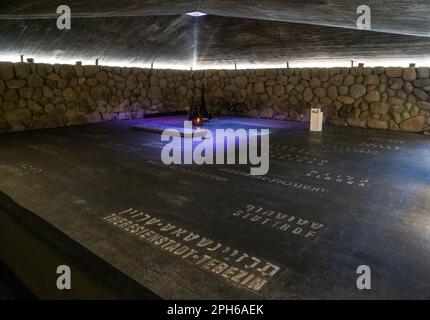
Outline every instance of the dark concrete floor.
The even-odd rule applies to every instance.
[[[18,299],[23,300],[34,300],[35,296],[26,288],[22,282],[17,279],[12,270],[11,270],[0,260],[0,300],[14,300]]]
[[[0,190],[59,229],[82,245],[163,298],[218,299],[332,299],[430,299],[430,138],[421,135],[336,127],[327,127],[322,135],[308,134],[306,124],[239,118],[220,118],[211,123],[209,128],[221,127],[270,128],[271,156],[270,171],[266,180],[247,176],[249,166],[182,166],[166,167],[160,163],[160,135],[129,130],[131,126],[143,123],[139,120],[4,135],[0,136]],[[359,291],[356,287],[356,268],[366,264],[372,269],[372,291]],[[146,123],[159,126],[161,119],[147,119]],[[178,118],[166,119],[166,125],[177,124]],[[122,221],[114,218],[121,212]]]

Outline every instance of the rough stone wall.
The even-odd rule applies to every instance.
[[[429,68],[385,68],[381,67],[371,68],[356,68],[305,69],[253,70],[221,72],[216,76],[212,76],[207,79],[208,84],[216,83],[211,89],[210,97],[216,105],[223,105],[219,103],[224,99],[228,101],[232,98],[241,104],[243,114],[253,117],[258,117],[280,119],[287,119],[297,121],[309,121],[311,106],[321,106],[327,122],[336,125],[407,131],[412,132],[422,132],[430,127],[430,79]]]
[[[180,111],[186,110],[190,104],[199,102],[203,82],[208,106],[214,113],[228,114],[228,106],[232,101],[236,103],[241,114],[246,116],[303,121],[309,121],[311,106],[322,106],[327,122],[332,124],[416,132],[422,132],[430,128],[430,68],[358,68],[241,70],[228,71],[224,70],[190,71],[157,70],[95,66],[0,63],[0,132],[63,126],[95,122],[140,118],[149,113]]]
[[[184,96],[178,93],[181,84],[185,82],[192,76],[190,72],[94,66],[33,64],[23,63],[0,63],[0,132],[57,127],[106,121],[141,118],[147,113],[167,112],[180,110],[184,110],[188,105],[188,99],[180,105],[180,98]],[[195,94],[186,90],[185,94]]]

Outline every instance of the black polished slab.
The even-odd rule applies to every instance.
[[[199,299],[399,299],[430,299],[430,140],[427,136],[381,131],[336,127],[327,127],[322,135],[307,133],[307,124],[241,118],[220,118],[211,123],[211,128],[267,128],[271,130],[271,160],[269,174],[263,178],[249,176],[249,166],[164,166],[160,160],[161,146],[160,135],[134,131],[129,128],[142,123],[138,120],[11,134],[0,136],[0,190],[102,259],[162,298]],[[369,265],[372,271],[372,291],[359,291],[356,287],[358,265]],[[142,120],[163,125],[164,121],[180,124],[184,118]]]

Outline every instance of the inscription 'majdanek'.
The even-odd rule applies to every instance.
[[[256,293],[258,293],[267,283],[280,269],[280,267],[272,263],[240,251],[213,240],[161,220],[144,212],[132,208],[118,213],[114,213],[102,219],[115,226],[156,247],[182,259],[206,271],[219,276]]]

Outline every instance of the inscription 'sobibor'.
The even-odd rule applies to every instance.
[[[272,263],[240,251],[213,240],[161,220],[144,212],[131,208],[119,213],[114,213],[102,219],[115,226],[156,247],[182,259],[206,271],[219,276],[256,293],[260,291],[267,283],[280,269],[280,267]]]
[[[298,217],[262,208],[261,206],[257,206],[249,203],[246,208],[235,211],[232,215],[235,217],[239,218],[284,232],[295,236],[313,240],[317,238],[326,228],[323,224]]]

